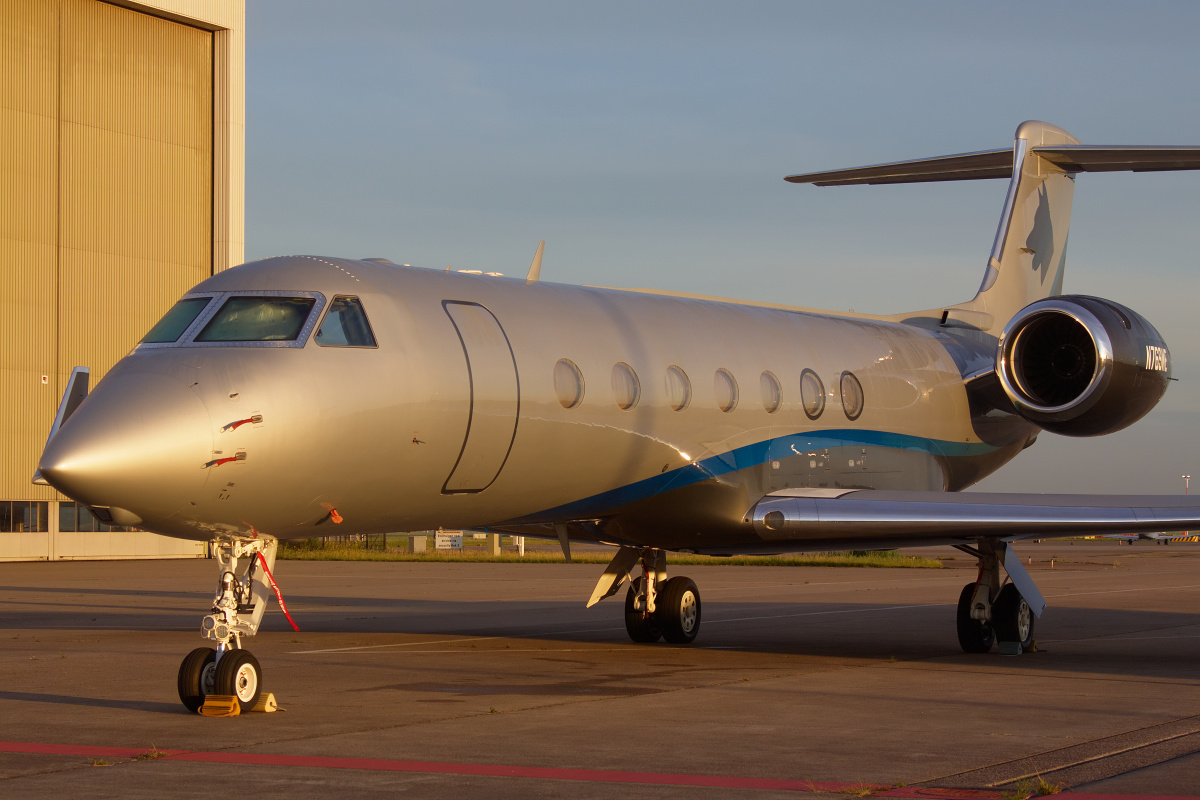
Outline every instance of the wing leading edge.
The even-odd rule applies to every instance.
[[[826,541],[874,541],[896,547],[914,543],[959,543],[982,538],[1052,538],[1091,535],[1132,534],[1200,530],[1200,505],[1187,496],[1119,496],[913,492],[860,490],[830,496],[829,490],[798,490],[775,492],[762,498],[751,511],[754,527],[762,538],[781,542]]]

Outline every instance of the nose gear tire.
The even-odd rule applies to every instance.
[[[216,655],[215,651],[207,647],[200,647],[190,652],[181,663],[178,674],[178,691],[181,702],[191,713],[196,713],[203,704],[208,693],[205,689],[206,676],[211,682]]]
[[[260,666],[256,658],[247,650],[233,650],[224,654],[217,664],[215,676],[215,694],[236,696],[243,712],[249,712],[258,701],[262,686]]]

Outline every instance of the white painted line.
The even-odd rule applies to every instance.
[[[1081,596],[1135,592],[1200,589],[1200,584],[1168,587],[1157,586],[1143,587],[1119,590],[1104,590],[1085,592],[1081,592],[1058,594],[1049,594],[1045,595],[1047,599],[1051,598]]]
[[[506,637],[496,636],[478,637],[462,639],[452,639],[388,644],[368,646],[359,646],[301,651],[289,651],[289,654],[316,654],[365,651],[388,648],[411,647],[424,645],[447,644],[478,641],[494,640]]]
[[[770,615],[723,619],[704,618],[703,623],[708,624],[789,618],[876,612],[920,608],[945,608],[948,604],[943,603],[935,604],[918,604],[871,608],[859,608],[788,614]]]

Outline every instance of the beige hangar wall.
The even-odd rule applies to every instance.
[[[88,365],[94,385],[187,287],[244,259],[244,0],[148,0],[144,2],[101,2],[97,0],[0,0],[0,560],[199,555],[204,547],[141,532],[109,530],[50,488],[29,483],[71,368]]]

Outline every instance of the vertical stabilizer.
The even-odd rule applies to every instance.
[[[1062,294],[1063,279],[1075,173],[1088,172],[1200,170],[1200,146],[1083,145],[1061,128],[1039,121],[1027,121],[1018,126],[1013,147],[787,176],[787,182],[820,186],[869,185],[988,179],[1007,179],[1009,184],[999,224],[980,289],[972,301],[948,307],[891,315],[882,318],[925,326],[936,325],[978,332],[993,340],[1019,311],[1035,301]]]
[[[971,317],[981,329],[995,333],[1021,309],[1034,301],[1061,294],[1074,187],[1074,176],[1036,152],[1035,147],[1079,144],[1075,138],[1061,128],[1039,121],[1026,121],[1017,128],[1013,152],[1013,171],[997,231],[982,283],[975,298],[951,311]]]

